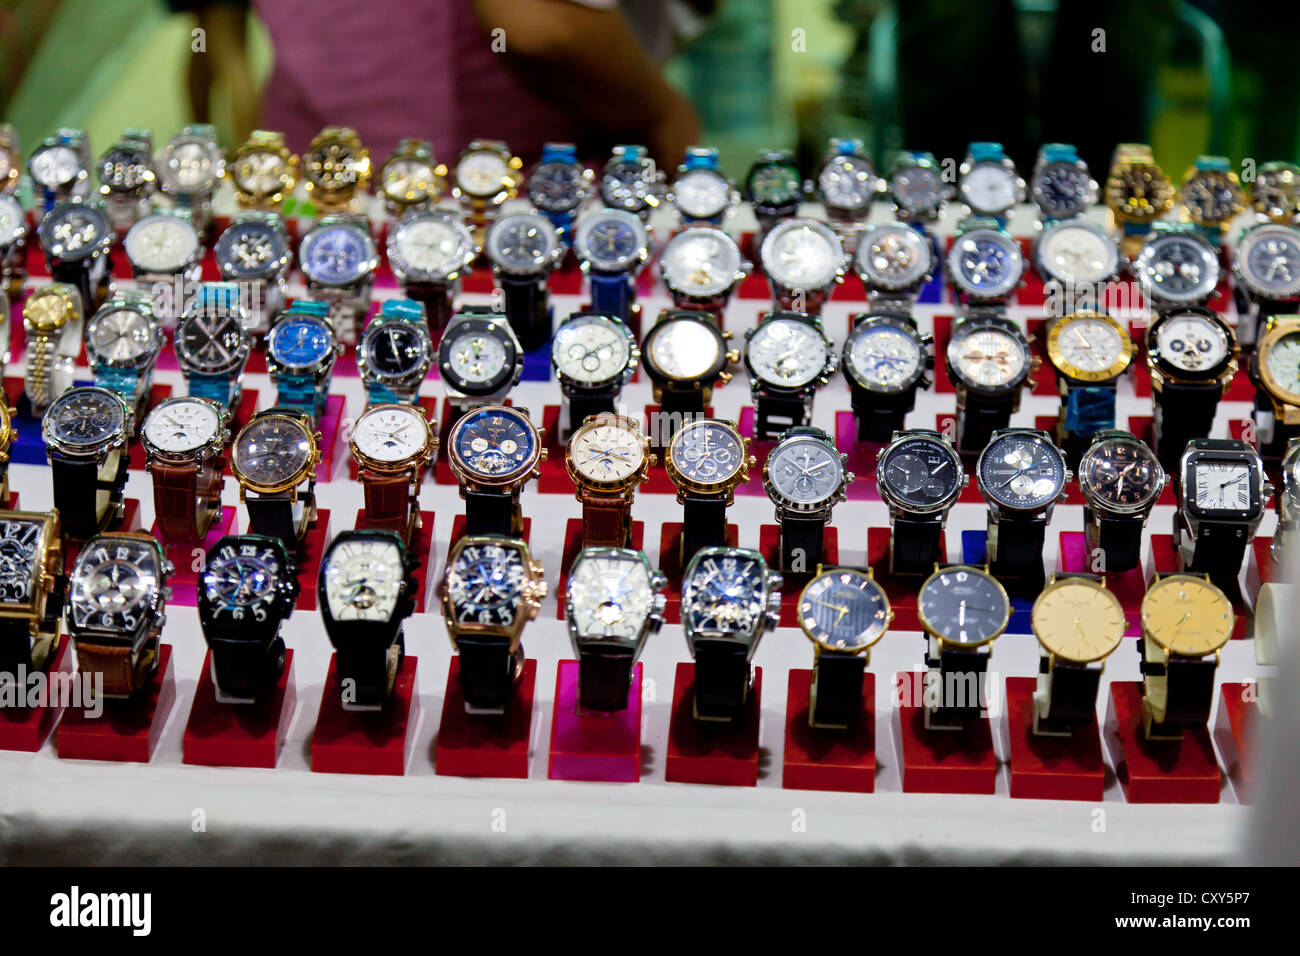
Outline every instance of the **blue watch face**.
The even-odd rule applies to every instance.
[[[637,234],[627,223],[611,219],[596,224],[590,230],[588,244],[592,257],[604,261],[617,261],[629,258],[638,250],[639,242]]]
[[[467,544],[459,553],[446,574],[446,588],[458,621],[500,626],[512,624],[522,595],[525,573],[522,550],[508,543],[485,542],[481,544]]]
[[[453,441],[453,452],[467,471],[481,475],[502,478],[531,467],[537,453],[535,429],[518,413],[498,406],[469,413],[456,426]]]
[[[265,621],[277,597],[277,586],[285,573],[282,559],[277,549],[255,539],[232,537],[221,542],[208,556],[202,579],[202,585],[208,609],[214,620],[226,618],[233,620]]]
[[[341,225],[326,228],[316,233],[304,250],[304,267],[313,279],[326,283],[343,285],[355,281],[363,275],[371,260],[371,254],[366,241],[357,231],[347,226]]]
[[[281,262],[286,251],[284,235],[270,225],[260,222],[235,223],[223,233],[218,240],[215,251],[224,271],[229,275],[239,279],[261,278],[272,268]]]
[[[1034,199],[1041,209],[1049,215],[1060,216],[1072,215],[1088,205],[1090,198],[1090,182],[1087,172],[1072,164],[1051,164],[1046,167],[1034,183]]]
[[[535,168],[528,180],[528,195],[534,206],[545,212],[565,212],[577,205],[581,198],[582,168],[571,162],[554,161],[542,164]]]
[[[756,558],[731,549],[708,549],[699,553],[688,572],[683,586],[682,617],[688,633],[711,632],[750,634],[760,631],[766,609],[766,593],[765,566]]]
[[[272,358],[282,365],[299,367],[316,364],[327,355],[333,344],[329,329],[320,319],[309,316],[287,318],[276,325],[270,336],[269,349]]]
[[[959,261],[959,269],[969,285],[979,292],[987,291],[993,295],[1017,278],[1015,274],[1016,265],[1013,255],[1006,245],[992,239],[979,237],[960,239],[961,249]]]

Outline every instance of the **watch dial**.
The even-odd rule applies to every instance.
[[[572,210],[580,203],[585,191],[585,184],[582,167],[575,163],[555,161],[539,164],[530,174],[527,186],[529,199],[536,208],[545,212],[563,213]]]
[[[644,226],[636,216],[613,210],[602,210],[587,216],[579,225],[575,234],[575,250],[598,271],[613,273],[625,271],[642,257],[648,245],[648,237]]]
[[[444,277],[465,267],[474,254],[471,238],[462,230],[438,216],[421,216],[401,222],[396,228],[390,241],[390,258],[397,258],[407,272],[432,277]]]
[[[619,377],[626,369],[630,360],[632,343],[629,332],[622,324],[599,316],[577,316],[565,321],[556,331],[552,343],[552,361],[560,374],[573,381],[587,385],[607,382]]]
[[[825,340],[817,329],[805,322],[782,318],[772,318],[759,324],[747,342],[746,350],[750,364],[757,376],[768,384],[786,388],[800,388],[816,380],[827,367],[828,349]]]
[[[501,338],[484,332],[472,331],[457,336],[443,354],[449,355],[448,364],[451,372],[460,380],[456,386],[472,385],[484,385],[497,379],[506,367],[508,358],[505,344]]]
[[[1238,246],[1234,260],[1244,279],[1257,293],[1282,299],[1300,294],[1300,233],[1291,227],[1276,225],[1266,225],[1250,230]]]
[[[866,158],[855,156],[835,156],[823,166],[818,176],[818,189],[826,205],[834,208],[855,211],[860,211],[870,205],[876,194],[876,178]]]
[[[826,225],[810,220],[787,220],[774,228],[763,241],[760,251],[760,257],[765,271],[774,282],[785,288],[795,290],[819,290],[829,287],[836,279],[843,267],[843,251],[838,239]]]
[[[394,321],[372,322],[362,337],[361,348],[366,360],[367,369],[385,376],[400,377],[415,373],[431,354],[431,343],[427,332],[423,326],[404,320]]]
[[[145,619],[160,597],[162,571],[159,550],[157,544],[107,533],[91,539],[82,549],[72,572],[69,588],[69,596],[74,624],[78,629],[93,628],[121,632],[133,632]]]
[[[211,403],[196,398],[171,398],[154,407],[145,418],[142,428],[142,436],[149,446],[165,454],[180,457],[193,453],[209,444],[221,432],[222,424],[218,409]]]
[[[45,543],[43,539],[44,520],[23,518],[10,513],[0,518],[0,606],[30,604],[36,596],[34,588],[36,575],[44,560]]]
[[[721,215],[728,207],[731,196],[731,185],[718,171],[707,169],[694,169],[681,174],[674,180],[673,189],[675,204],[684,215],[697,219],[712,219]]]
[[[742,441],[736,431],[724,423],[706,420],[696,420],[683,427],[672,439],[667,455],[682,475],[699,484],[714,484],[726,482],[737,474],[746,463],[746,455]]]
[[[279,585],[287,572],[279,550],[253,538],[233,536],[225,539],[225,543],[208,554],[201,581],[206,606],[214,621],[267,621],[279,597]]]
[[[711,369],[717,367],[723,348],[717,333],[704,320],[690,319],[675,319],[656,326],[650,334],[647,354],[659,371],[667,377],[680,380],[700,379]]]
[[[1118,252],[1114,242],[1101,231],[1077,223],[1063,223],[1044,232],[1036,251],[1039,265],[1049,278],[1070,285],[1086,284],[1103,282],[1115,273],[1118,261]]]
[[[25,216],[18,200],[9,194],[0,193],[0,246],[13,242],[25,226]],[[0,181],[3,181],[3,174],[0,174]]]
[[[509,626],[515,623],[526,577],[524,554],[518,546],[504,541],[500,543],[471,544],[462,548],[448,569],[445,588],[458,622],[494,626]]]
[[[1006,508],[1025,510],[1039,509],[1052,502],[1063,490],[1066,479],[1064,464],[1060,453],[1049,443],[1037,435],[1010,433],[996,438],[981,454],[978,464],[981,489],[993,501]]]
[[[1197,458],[1192,463],[1194,499],[1197,509],[1202,512],[1224,511],[1231,512],[1246,512],[1252,510],[1252,467],[1245,461],[1212,461]]]
[[[955,369],[971,384],[992,388],[1010,385],[1025,373],[1030,360],[1025,342],[1005,329],[985,326],[974,328],[952,339],[949,349],[949,357]]]
[[[766,568],[761,559],[733,549],[707,549],[698,554],[687,571],[682,590],[682,619],[688,634],[704,632],[726,634],[752,635],[761,632],[767,608]]]
[[[1122,357],[1124,345],[1120,332],[1111,323],[1099,318],[1080,315],[1062,317],[1059,335],[1056,340],[1064,362],[1076,369],[1088,372],[1101,372],[1113,366]]]
[[[1149,585],[1142,602],[1141,611],[1144,630],[1169,651],[1191,657],[1201,657],[1221,648],[1231,637],[1235,621],[1231,605],[1223,592],[1204,578],[1192,575],[1177,574],[1162,577]]]
[[[97,171],[101,184],[120,191],[136,190],[152,181],[152,174],[147,157],[143,150],[127,149],[114,147],[109,149],[99,161]]]
[[[889,622],[889,602],[883,590],[866,573],[850,568],[836,568],[817,575],[805,588],[800,597],[799,606],[800,621],[807,634],[821,646],[839,651],[857,652],[869,647],[882,637]]]
[[[954,282],[968,294],[983,298],[995,298],[1010,293],[1019,281],[1023,270],[1023,258],[1015,241],[1003,234],[990,230],[977,230],[955,239],[949,254],[948,265]]]
[[[919,232],[907,226],[882,226],[871,230],[861,239],[856,252],[857,267],[870,283],[888,289],[906,288],[916,284],[931,270],[932,258],[928,240]]]
[[[487,238],[487,255],[503,271],[519,274],[533,274],[541,271],[550,260],[558,246],[558,237],[554,226],[544,217],[534,214],[515,214],[499,220],[490,228]]]
[[[406,571],[403,551],[398,540],[357,534],[337,537],[324,556],[322,572],[326,601],[331,615],[337,621],[389,622],[392,618],[405,583]]]
[[[429,425],[417,408],[403,405],[382,405],[370,408],[357,419],[352,432],[352,441],[357,451],[369,459],[385,463],[395,463],[408,461],[416,457],[427,447],[429,440]]]
[[[570,622],[577,634],[584,638],[603,638],[633,641],[640,637],[645,622],[653,607],[655,593],[651,583],[651,572],[642,559],[629,555],[601,551],[580,554],[570,573],[568,605]]]
[[[1204,372],[1215,368],[1227,359],[1230,347],[1228,337],[1221,327],[1209,318],[1197,312],[1174,313],[1152,329],[1161,358],[1179,370],[1187,372]]]
[[[953,498],[962,485],[964,474],[960,459],[948,444],[937,437],[903,437],[887,448],[877,465],[877,482],[892,497],[909,509],[922,512],[939,509]]]
[[[622,162],[607,166],[601,178],[600,187],[601,196],[606,205],[613,208],[635,213],[652,204],[654,185],[648,175],[648,167],[639,162]]]
[[[75,260],[83,258],[98,249],[103,239],[111,230],[103,213],[94,207],[79,203],[66,203],[55,207],[42,221],[38,231],[43,248],[50,256]]]
[[[267,150],[251,150],[240,155],[233,164],[232,177],[236,185],[248,194],[259,197],[272,195],[286,188],[290,181],[290,170],[286,159],[279,153]]]
[[[645,460],[645,451],[639,435],[627,426],[614,419],[589,422],[575,431],[570,440],[569,453],[573,468],[583,477],[594,482],[624,482],[639,471]]]
[[[70,317],[71,309],[67,300],[50,287],[33,291],[23,306],[24,320],[43,332],[57,331]]]
[[[1035,179],[1033,185],[1033,199],[1038,206],[1048,217],[1065,218],[1083,212],[1093,200],[1093,185],[1088,171],[1070,163],[1048,163]]]
[[[918,609],[923,622],[935,633],[948,642],[971,646],[981,645],[997,637],[1005,627],[1010,615],[1010,606],[1005,590],[992,576],[975,568],[958,566],[941,570],[930,577],[921,587],[918,597]]]
[[[1116,596],[1104,587],[1088,581],[1066,579],[1050,584],[1036,600],[1032,609],[1032,627],[1040,642],[1047,650],[1069,661],[1090,662],[1104,658],[1116,649],[1122,642],[1127,625],[1122,606]]]
[[[381,187],[385,196],[398,203],[414,203],[423,201],[433,194],[437,177],[433,168],[427,161],[415,158],[400,158],[391,161],[384,165]]]
[[[803,182],[798,170],[792,164],[779,162],[757,164],[748,176],[748,191],[753,202],[773,207],[797,204],[802,197],[803,189]]]
[[[130,366],[151,353],[159,343],[159,336],[152,322],[139,310],[131,308],[114,308],[110,311],[102,311],[93,316],[86,330],[86,342],[89,349],[96,358],[111,365]]]
[[[467,413],[455,426],[450,442],[453,452],[465,470],[476,475],[503,480],[531,468],[537,457],[538,435],[530,422],[517,412],[500,407],[481,409]]]
[[[1283,168],[1258,171],[1255,180],[1251,185],[1251,200],[1256,210],[1274,219],[1293,219],[1300,210],[1300,178],[1291,164],[1282,164]]]
[[[76,179],[81,168],[81,161],[76,151],[68,146],[57,145],[42,148],[32,155],[29,166],[30,174],[37,185],[47,188],[55,188]]]
[[[224,272],[237,279],[256,279],[264,277],[280,267],[288,251],[287,243],[282,232],[267,223],[249,220],[232,224],[219,238],[214,251]]]
[[[489,150],[476,150],[466,154],[456,165],[455,176],[460,190],[471,197],[484,198],[492,196],[503,189],[510,176],[510,171],[507,161],[499,153]]]
[[[1156,166],[1139,164],[1121,167],[1118,175],[1112,175],[1106,183],[1106,203],[1127,221],[1144,223],[1153,221],[1172,205],[1175,192],[1171,183]]]
[[[668,285],[678,292],[698,297],[718,296],[730,289],[736,282],[740,273],[741,257],[739,249],[733,240],[719,229],[696,227],[681,231],[669,241],[662,254],[663,274]]]
[[[1266,363],[1270,376],[1280,389],[1293,394],[1300,393],[1300,332],[1292,332],[1284,335],[1273,344],[1267,354]]]
[[[779,497],[791,503],[808,508],[820,508],[832,502],[844,483],[845,477],[845,466],[840,454],[831,444],[813,437],[795,437],[781,441],[770,454],[765,465],[768,481]]]
[[[115,394],[99,387],[84,386],[73,388],[65,392],[51,404],[42,421],[42,426],[49,438],[66,445],[84,447],[97,446],[118,435],[124,435],[126,426],[126,412],[121,399]]]
[[[959,187],[966,202],[974,212],[986,214],[999,214],[1015,205],[1019,198],[1019,190],[1015,175],[999,163],[976,163],[961,180]]]
[[[1182,201],[1193,218],[1205,222],[1215,222],[1229,219],[1241,210],[1243,194],[1239,186],[1224,174],[1202,173],[1189,178],[1182,187]]]
[[[281,415],[268,415],[255,418],[239,432],[233,447],[233,464],[241,475],[249,481],[264,486],[282,485],[303,473],[311,460],[313,448],[312,437],[299,420]]]
[[[306,164],[309,180],[326,191],[340,191],[360,182],[362,169],[368,166],[368,158],[363,158],[350,144],[340,141],[327,141],[306,156]]]
[[[917,165],[902,168],[894,174],[890,182],[890,190],[900,208],[909,213],[927,212],[936,209],[948,193],[939,171],[932,167]]]
[[[1151,295],[1169,301],[1182,302],[1203,300],[1208,297],[1217,285],[1219,277],[1219,264],[1213,252],[1204,242],[1187,235],[1167,235],[1152,241],[1137,259],[1137,273]]]
[[[350,225],[339,224],[316,227],[304,238],[300,252],[303,268],[311,280],[333,285],[345,285],[359,280],[373,265],[374,255],[369,237]]]
[[[249,340],[238,315],[222,310],[203,309],[182,317],[175,334],[175,348],[179,358],[190,367],[205,372],[216,374],[236,369],[248,351]]]
[[[185,220],[169,215],[150,216],[135,224],[129,231],[123,243],[128,256],[136,267],[144,272],[170,273],[179,271],[194,259],[199,246],[199,238],[193,226]]]
[[[1120,439],[1106,439],[1091,446],[1080,461],[1078,477],[1081,489],[1087,498],[1117,511],[1140,511],[1153,502],[1163,488],[1163,472],[1156,457],[1144,443]]]
[[[206,143],[195,140],[174,142],[166,147],[163,170],[165,175],[176,188],[184,192],[194,192],[205,191],[211,187],[216,177],[216,172],[212,151]]]
[[[921,373],[922,357],[921,345],[916,336],[892,324],[877,323],[865,325],[851,333],[848,341],[847,366],[853,378],[865,388],[886,391],[898,391],[908,386]]]

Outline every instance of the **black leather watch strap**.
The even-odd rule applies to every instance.
[[[807,425],[810,416],[811,396],[804,396],[787,394],[778,394],[766,389],[760,389],[755,394],[754,439],[761,441],[775,440],[789,428]]]
[[[725,721],[734,719],[740,712],[746,700],[750,683],[750,667],[746,647],[738,642],[712,638],[697,638],[693,645],[695,664],[695,716],[700,719]]]
[[[940,704],[931,710],[931,723],[942,725],[957,725],[980,716],[984,707],[984,690],[979,676],[986,673],[990,655],[986,652],[962,649],[946,645],[939,654],[937,670],[940,682],[939,694]],[[927,664],[933,668],[935,663],[927,653]]]
[[[1238,578],[1249,542],[1248,527],[1245,523],[1202,521],[1199,526],[1189,571],[1208,574],[1212,582],[1235,604],[1240,598],[1241,594]]]
[[[545,278],[512,276],[501,274],[499,279],[504,295],[506,316],[524,350],[531,351],[544,345],[549,341],[551,330]]]
[[[276,538],[282,542],[291,554],[297,554],[301,543],[299,535],[300,528],[294,514],[295,504],[286,496],[271,496],[269,497],[248,497],[245,502],[248,509],[250,533]]]
[[[616,393],[611,390],[596,392],[574,389],[567,394],[569,413],[569,433],[573,432],[589,417],[603,413],[612,413],[616,411]]]
[[[677,416],[670,431],[674,434],[688,421],[703,415],[705,406],[702,388],[699,383],[687,383],[683,384],[671,383],[662,386],[660,400],[661,413]],[[664,429],[652,427],[652,433],[662,434]],[[668,443],[669,437],[665,435],[665,447]]]
[[[1050,684],[1049,705],[1045,715],[1039,714],[1035,724],[1036,730],[1048,733],[1064,733],[1089,724],[1094,720],[1101,668],[1071,662],[1057,661],[1053,668],[1049,657],[1043,655],[1040,659],[1040,673],[1049,675]]]
[[[268,641],[208,636],[207,642],[212,655],[212,669],[216,684],[224,696],[247,699],[258,699],[276,685],[284,666],[286,654],[285,642],[277,635]]]
[[[1218,382],[1185,384],[1168,381],[1154,397],[1155,419],[1154,427],[1155,451],[1165,471],[1172,475],[1177,475],[1179,462],[1190,440],[1209,437],[1222,390]]]
[[[890,441],[894,432],[904,429],[906,415],[915,407],[915,388],[896,394],[884,394],[871,391],[855,384],[851,388],[851,406],[857,427],[857,437],[859,441],[886,443]]]
[[[508,492],[465,489],[466,512],[465,533],[472,536],[487,535],[518,537],[522,534],[522,516],[518,495]]]
[[[967,389],[964,406],[958,409],[957,449],[965,453],[979,453],[989,442],[994,431],[1007,427],[1014,409],[1016,396],[1012,393],[990,397]]]
[[[943,531],[943,523],[938,515],[930,517],[898,515],[894,519],[890,545],[890,573],[919,575],[932,573],[936,564],[945,561],[947,557],[939,554],[940,541]]]
[[[706,547],[726,545],[726,498],[718,496],[695,496],[682,494],[683,516],[681,565],[684,569],[697,552]]]
[[[467,710],[483,713],[504,713],[511,699],[515,678],[515,661],[510,649],[509,639],[503,636],[475,635],[457,635],[456,643],[460,659],[459,674]]]
[[[404,642],[400,629],[395,641],[385,642],[378,631],[372,639],[354,637],[336,639],[337,671],[345,702],[365,707],[382,706],[390,694],[395,663],[399,667],[404,654]],[[344,683],[351,680],[351,689]]]
[[[825,517],[788,514],[783,514],[781,518],[780,553],[780,570],[784,572],[812,574],[821,563],[824,550],[824,532],[828,522]]]
[[[1166,705],[1164,721],[1152,722],[1153,731],[1167,730],[1174,732],[1207,725],[1212,707],[1217,660],[1215,656],[1201,658],[1190,658],[1171,655],[1167,664],[1148,662],[1144,656],[1140,666],[1145,677],[1164,677],[1166,684]]]
[[[1142,533],[1144,523],[1142,515],[1116,516],[1112,517],[1101,515],[1093,522],[1090,517],[1086,524],[1089,548],[1098,548],[1103,552],[1105,564],[1104,568],[1107,573],[1129,570],[1138,566],[1140,560]]]
[[[604,712],[612,712],[626,709],[634,663],[632,650],[624,647],[594,647],[581,647],[579,655],[579,705],[585,709]]]
[[[1028,573],[1038,575],[1043,574],[1043,560],[1047,522],[1045,515],[1022,517],[1004,514],[997,524],[995,553],[989,555],[991,568],[996,575],[1004,574],[1019,577]]]
[[[453,313],[453,294],[451,286],[443,284],[408,282],[405,286],[405,294],[411,299],[424,305],[427,322],[435,349],[440,341],[442,332]]]
[[[820,649],[815,662],[811,694],[810,719],[811,726],[826,728],[845,728],[856,722],[863,709],[862,684],[867,660],[862,654],[843,654]]]
[[[103,530],[121,504],[127,477],[128,457],[120,450],[115,450],[102,462],[54,456],[51,460],[51,475],[54,505],[58,509],[64,534],[74,539],[86,540]]]
[[[30,673],[33,669],[32,652],[32,633],[29,621],[21,619],[0,618],[0,674],[17,675],[20,666]]]

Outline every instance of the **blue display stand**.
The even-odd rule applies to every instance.
[[[549,342],[535,350],[524,353],[524,361],[521,379],[525,381],[549,381],[552,376],[551,347]]]
[[[15,406],[13,423],[18,433],[10,452],[11,462],[28,465],[48,465],[48,460],[41,427],[41,417],[34,414],[29,400],[24,392],[19,398]],[[94,385],[92,380],[76,380],[75,386]]]
[[[938,238],[927,231],[925,234],[931,245],[936,265],[932,276],[920,289],[917,298],[917,303],[928,304],[939,304],[943,301],[945,260],[943,254],[943,249]]]
[[[1031,609],[1035,598],[1015,593],[1012,587],[1008,586],[1008,593],[1011,598],[1012,612],[1005,633],[1032,634]],[[987,549],[986,532],[979,530],[968,530],[961,533],[962,560],[965,564],[980,567],[984,566],[987,560]],[[1009,583],[1004,581],[1004,587]]]

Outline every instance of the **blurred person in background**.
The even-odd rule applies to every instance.
[[[173,13],[194,15],[204,35],[204,49],[200,52],[192,52],[188,60],[187,89],[192,118],[197,123],[212,123],[214,99],[219,98],[229,103],[232,131],[236,141],[242,142],[258,124],[258,99],[248,54],[248,28],[249,0],[165,0],[166,7]]]

